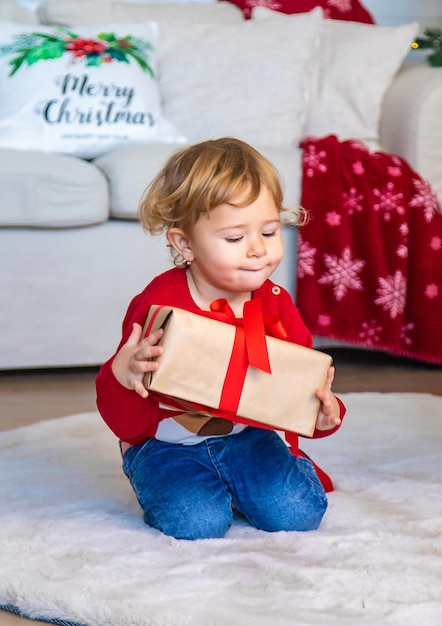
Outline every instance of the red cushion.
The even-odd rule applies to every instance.
[[[287,14],[301,13],[308,12],[317,7],[322,7],[325,18],[375,24],[374,18],[359,0],[228,0],[238,6],[243,12],[245,18],[250,19],[254,6],[259,6],[263,7]]]

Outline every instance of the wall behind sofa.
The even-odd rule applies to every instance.
[[[414,21],[418,21],[422,30],[426,27],[442,26],[442,4],[441,0],[365,0],[364,3],[366,7],[373,15],[377,23],[381,25],[392,26]]]

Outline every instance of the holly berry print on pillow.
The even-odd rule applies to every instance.
[[[60,58],[65,54],[71,55],[72,60],[83,60],[86,66],[98,66],[103,63],[110,63],[114,61],[129,63],[132,59],[137,62],[143,71],[147,71],[154,77],[153,69],[149,64],[149,54],[152,50],[152,45],[146,40],[128,35],[121,37],[112,32],[99,33],[96,38],[85,38],[69,30],[59,27],[54,33],[34,32],[16,35],[12,43],[6,46],[0,47],[0,55],[4,54],[17,53],[9,62],[12,67],[10,77],[24,64],[31,65],[40,61]]]
[[[157,23],[111,24],[100,28],[79,26],[72,29],[1,22],[0,30],[0,147],[65,153],[88,159],[97,157],[123,144],[150,142],[170,143],[183,142],[184,138],[163,115],[157,72]]]

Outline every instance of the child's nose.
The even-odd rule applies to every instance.
[[[256,236],[250,240],[248,251],[248,256],[252,257],[255,256],[262,256],[266,254],[266,247],[264,238],[261,236]]]

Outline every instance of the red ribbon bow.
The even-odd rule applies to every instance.
[[[271,370],[266,341],[266,327],[271,335],[284,339],[287,335],[280,321],[275,316],[263,316],[262,303],[258,297],[244,303],[244,318],[236,318],[226,299],[219,299],[214,301],[209,305],[218,320],[233,323],[236,327],[235,337],[231,355],[220,399],[219,410],[235,414],[238,408],[246,374],[249,366],[254,367],[270,374]]]

